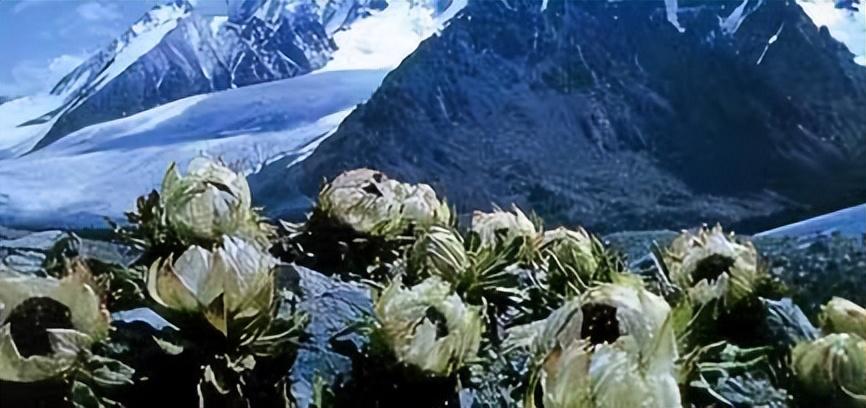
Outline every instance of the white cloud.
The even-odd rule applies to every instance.
[[[0,95],[20,96],[49,91],[58,81],[84,61],[84,57],[76,55],[62,55],[49,61],[43,61],[27,60],[21,61],[11,69],[11,73],[12,79],[11,83],[0,83]]]
[[[16,0],[14,5],[11,10],[13,14],[17,14],[21,12],[34,6],[49,4],[49,0]]]
[[[101,3],[94,1],[82,4],[76,8],[76,10],[79,16],[88,21],[112,21],[120,19],[123,17],[117,4],[113,3]]]

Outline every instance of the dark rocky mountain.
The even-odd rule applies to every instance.
[[[599,231],[689,227],[701,222],[721,222],[751,232],[866,201],[866,68],[853,64],[850,52],[823,28],[818,29],[794,1],[681,1],[677,12],[672,1],[613,2],[557,0],[472,1],[441,35],[428,40],[387,78],[372,99],[357,109],[308,159],[287,169],[288,162],[275,162],[253,177],[254,196],[276,216],[297,218],[305,212],[321,181],[349,168],[372,167],[404,180],[428,182],[454,201],[460,210],[513,203],[533,209],[552,223],[581,223]]]

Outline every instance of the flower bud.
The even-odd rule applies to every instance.
[[[450,210],[446,203],[438,199],[436,194],[430,186],[425,184],[409,184],[390,179],[382,173],[367,169],[359,169],[342,173],[323,188],[319,195],[318,209],[339,223],[349,226],[357,232],[377,236],[390,236],[402,233],[410,226],[446,225],[450,220],[451,216]]]
[[[262,245],[267,245],[270,232],[251,207],[251,196],[249,187],[245,178],[219,163],[201,157],[192,160],[189,165],[187,175],[181,176],[174,164],[170,166],[162,182],[161,201],[167,222],[180,238],[186,241],[204,241],[219,242],[223,235],[239,236]]]
[[[826,305],[822,306],[821,319],[821,329],[828,333],[846,333],[855,334],[866,340],[866,309],[846,299],[838,297],[833,297]]]
[[[866,398],[866,341],[858,336],[853,334],[842,333],[829,335],[811,342],[798,344],[792,351],[792,367],[796,376],[805,390],[814,396],[846,404],[832,406],[862,407]]]

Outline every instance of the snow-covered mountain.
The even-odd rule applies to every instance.
[[[398,66],[425,39],[441,30],[469,0],[229,0],[227,16],[202,16],[186,0],[172,0],[151,10],[120,37],[78,67],[46,94],[19,98],[0,104],[0,223],[36,226],[98,224],[101,216],[119,217],[136,196],[157,185],[166,162],[173,160],[183,164],[197,154],[219,155],[249,171],[279,157],[263,174],[285,180],[281,170],[298,164],[342,123],[342,119],[378,89],[383,75]],[[490,97],[491,109],[475,113],[478,101],[460,100],[452,88],[456,84],[473,88],[472,75],[503,77],[509,65],[475,66],[477,60],[490,57],[491,49],[465,49],[468,38],[456,42],[438,41],[425,48],[439,48],[434,59],[417,58],[390,81],[389,90],[402,88],[407,95],[433,78],[447,80],[445,84],[422,98],[432,108],[443,110],[446,122],[473,115],[488,115],[510,95]],[[858,63],[865,63],[863,9],[856,0],[797,0],[816,26],[828,26],[829,34],[846,45]],[[774,0],[726,1],[720,12],[703,12],[718,42],[743,40],[755,23],[753,14]],[[526,39],[521,37],[507,38],[519,26],[536,24],[534,15],[562,7],[563,0],[489,2],[477,0],[476,9],[511,10],[532,2],[531,11],[505,24],[483,27],[514,52]],[[640,2],[646,9],[661,8],[661,19],[683,38],[694,36],[696,14],[705,8],[694,2],[680,4],[675,0]],[[317,178],[268,190],[266,199],[278,210],[308,206],[297,186],[319,183]],[[740,49],[760,65],[765,54],[774,55],[770,46],[788,27],[772,26],[763,38],[748,38],[749,47]],[[414,101],[395,101],[392,109],[378,102],[366,111],[381,111],[382,127],[360,137],[389,132],[387,123]],[[693,212],[701,214],[706,205],[729,212],[757,206],[746,197],[730,208],[695,201]],[[405,119],[401,133],[426,135],[415,116]],[[565,68],[587,64],[582,53],[571,53]],[[472,36],[473,16],[464,12],[461,32]],[[526,78],[514,77],[506,89],[527,85]],[[568,71],[557,72],[545,80],[570,79]],[[537,43],[544,31],[525,31]],[[623,162],[613,161],[606,170],[614,173]],[[604,146],[604,132],[596,134],[596,145]],[[768,211],[784,204],[772,197]],[[519,116],[540,110],[542,102],[533,111],[509,111]],[[674,37],[654,33],[657,43]],[[520,197],[511,193],[498,198],[511,201]],[[624,50],[610,50],[612,62]],[[823,70],[823,56],[811,62]],[[350,133],[357,121],[350,121],[344,133]],[[689,189],[675,182],[677,194]],[[316,108],[300,115],[307,103]],[[560,104],[540,116],[558,112]],[[512,123],[507,114],[501,125]],[[616,25],[618,16],[605,24]],[[406,73],[421,70],[421,76]],[[779,70],[779,79],[789,74]],[[800,154],[795,146],[789,154]]]
[[[399,20],[411,20],[410,14],[394,16],[394,9],[405,8],[432,18],[442,12],[435,9],[439,1],[419,2],[400,0],[389,3],[373,0],[229,0],[229,16],[200,16],[186,0],[173,0],[151,10],[110,45],[98,52],[61,80],[48,95],[41,95],[0,110],[0,123],[5,129],[15,127],[11,136],[0,139],[0,158],[20,155],[43,148],[71,133],[86,126],[128,116],[184,97],[287,78],[308,73],[323,67],[342,49],[336,35],[354,37],[352,24],[384,12]],[[417,45],[416,36],[404,31],[395,33]],[[402,56],[415,48],[411,46]]]
[[[176,2],[154,7],[125,32],[106,47],[96,53],[60,81],[49,94],[35,95],[18,99],[0,107],[0,158],[18,156],[27,152],[52,130],[56,122],[82,104],[86,103],[90,97],[109,85],[128,68],[153,49],[165,36],[176,28],[179,22],[191,15],[192,6],[185,2]]]
[[[218,155],[248,171],[273,158],[304,156],[356,106],[372,95],[386,73],[394,68],[426,38],[438,31],[464,4],[459,1],[377,0],[230,0],[228,16],[200,16],[187,1],[176,1],[155,7],[113,43],[90,58],[56,85],[51,93],[15,99],[0,106],[0,223],[39,227],[101,224],[101,216],[120,217],[137,196],[157,186],[168,161],[184,164],[198,154]]]
[[[136,197],[157,187],[169,162],[176,161],[184,167],[191,158],[204,153],[220,157],[235,168],[251,171],[267,161],[282,157],[293,160],[303,157],[379,85],[387,70],[367,70],[363,71],[336,71],[281,80],[220,92],[189,97],[121,119],[90,126],[72,133],[52,144],[23,157],[0,161],[0,225],[55,226],[101,225],[103,216],[118,217],[129,210]]]
[[[462,211],[514,203],[535,211],[552,223],[581,224],[601,232],[641,229],[684,228],[705,222],[720,222],[748,234],[866,201],[866,67],[855,64],[857,48],[836,39],[841,25],[829,29],[806,10],[814,3],[776,0],[630,1],[511,0],[471,2],[440,35],[424,43],[387,79],[368,102],[354,111],[304,162],[275,161],[250,178],[255,198],[276,217],[300,218],[310,207],[294,205],[315,197],[320,181],[352,168],[371,167],[407,181],[430,183]],[[821,11],[846,16],[862,12],[853,1],[838,9],[832,2]]]

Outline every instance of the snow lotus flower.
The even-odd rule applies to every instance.
[[[547,265],[549,283],[554,291],[561,293],[577,293],[592,280],[596,278],[596,272],[600,263],[594,249],[596,242],[590,234],[582,228],[571,230],[561,227],[554,230],[545,232],[543,236],[542,253]]]
[[[463,276],[471,269],[471,259],[465,248],[463,240],[457,231],[439,226],[433,226],[425,232],[416,242],[411,252],[412,262],[417,270],[423,270],[425,274],[437,276],[453,284],[472,277]]]
[[[409,254],[408,270],[413,278],[418,279],[430,276],[436,276],[451,284],[453,289],[465,299],[475,303],[485,301],[499,304],[501,302],[516,304],[521,302],[527,298],[527,290],[522,286],[520,271],[516,265],[519,256],[517,247],[505,248],[496,248],[482,247],[468,248],[462,236],[456,230],[438,226],[434,226],[417,235],[416,241]]]
[[[460,297],[452,292],[450,285],[437,277],[431,277],[414,286],[406,288],[398,276],[385,290],[376,302],[374,310],[383,338],[399,361],[438,376],[447,376],[462,367],[465,362],[475,356],[479,350],[483,326],[483,319],[481,307],[465,305]]]
[[[490,213],[475,211],[473,214],[471,224],[471,230],[478,234],[482,246],[489,247],[494,247],[501,244],[507,245],[515,239],[522,238],[532,242],[538,239],[540,235],[536,226],[520,209],[515,206],[511,212],[500,210],[496,210]]]
[[[761,276],[757,264],[757,251],[751,242],[737,242],[732,235],[725,234],[720,225],[710,228],[702,228],[696,233],[686,231],[675,239],[664,255],[664,262],[673,281],[680,286],[687,289],[689,297],[699,303],[705,303],[714,299],[723,299],[730,303],[734,303],[752,294]]]
[[[792,351],[792,367],[796,376],[804,388],[813,395],[833,401],[833,406],[848,407],[866,407],[866,340],[854,334],[838,333],[828,335],[811,342],[798,344]]]
[[[186,175],[182,177],[174,163],[168,168],[163,180],[161,190],[161,202],[164,209],[167,223],[185,242],[219,242],[222,235],[240,236],[263,245],[267,245],[270,231],[261,221],[258,215],[251,207],[251,193],[245,177],[235,172],[221,164],[199,156],[191,161]]]
[[[169,309],[182,312],[203,314],[209,323],[225,335],[230,335],[233,330],[238,329],[242,338],[250,338],[251,323],[268,320],[274,299],[274,282],[273,271],[278,261],[254,244],[234,237],[225,237],[221,246],[212,251],[196,246],[190,247],[174,261],[170,258],[156,261],[149,269],[147,280],[147,292],[154,301]]]
[[[846,299],[838,297],[833,297],[827,304],[822,307],[821,320],[822,329],[826,332],[831,333],[849,333],[854,334],[866,340],[866,309]]]
[[[669,318],[671,308],[663,299],[636,285],[606,284],[593,288],[582,296],[567,303],[542,322],[537,322],[516,330],[518,340],[508,340],[526,346],[542,361],[536,380],[541,384],[544,408],[617,408],[621,407],[668,408],[681,406],[681,399],[676,379],[677,369],[675,362],[678,358],[675,337]],[[533,398],[530,394],[526,401],[527,406],[534,406]]]
[[[377,236],[390,236],[402,233],[410,226],[415,225],[425,226],[439,224],[449,224],[451,217],[450,209],[445,202],[440,201],[432,188],[425,184],[409,184],[390,179],[381,172],[365,169],[357,169],[340,174],[330,183],[323,188],[319,195],[318,209],[337,222],[350,227],[357,232]]]
[[[30,277],[0,277],[0,380],[19,382],[34,382],[56,377],[72,368],[89,350],[92,344],[106,337],[109,331],[109,316],[96,292],[80,276],[72,275],[62,279]]]
[[[585,229],[581,228],[572,230],[561,227],[554,230],[546,231],[543,235],[543,244],[545,251],[557,258],[558,262],[574,267],[582,276],[588,276],[592,274],[598,266],[598,260],[595,256],[593,251],[594,243],[593,239]]]

